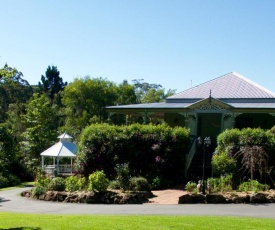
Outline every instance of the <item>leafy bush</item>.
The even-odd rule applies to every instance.
[[[233,178],[232,174],[228,174],[230,175],[221,176],[218,178],[208,178],[207,181],[207,188],[208,186],[211,190],[212,191],[217,192],[232,191],[233,189]]]
[[[97,171],[93,173],[89,176],[89,190],[101,192],[102,191],[106,191],[108,187],[109,183],[109,181],[106,176],[104,172],[105,171]]]
[[[155,190],[156,188],[156,190],[161,188],[162,183],[161,182],[161,178],[157,176],[156,177],[152,179],[151,186],[150,186],[152,190]]]
[[[244,177],[249,177],[253,180],[255,175],[259,179],[263,179],[264,174],[268,174],[270,181],[268,182],[273,183],[272,175],[275,173],[272,173],[272,169],[275,163],[275,154],[273,154],[275,151],[275,127],[270,130],[265,130],[258,128],[247,128],[240,130],[236,129],[226,130],[218,136],[217,141],[218,145],[216,149],[216,153],[213,157],[212,163],[215,176],[216,175],[227,173],[233,173],[235,179],[236,178],[241,176]],[[234,171],[235,164],[234,166],[234,158],[237,166]]]
[[[265,191],[269,189],[269,185],[265,184],[262,184],[260,183],[256,180],[250,180],[247,182],[243,182],[243,183],[239,185],[238,190],[239,191],[245,192],[252,191],[254,192]]]
[[[65,191],[66,186],[65,181],[65,179],[61,177],[56,177],[52,179],[49,184],[48,187],[49,190],[58,191]]]
[[[129,189],[129,184],[131,176],[130,177],[129,167],[129,163],[125,163],[123,164],[117,164],[115,169],[117,173],[117,175],[116,180],[118,181],[120,189],[122,189],[124,191],[128,189]]]
[[[112,180],[111,182],[110,180],[109,187],[111,189],[116,190],[120,189],[120,184],[118,180]]]
[[[72,192],[82,190],[84,190],[87,185],[86,179],[85,177],[75,176],[70,176],[65,179],[66,191]]]
[[[221,153],[214,154],[212,158],[212,163],[211,161],[214,176],[218,176],[226,174],[231,174],[235,172],[236,172],[236,160],[231,156],[230,156],[225,152],[219,152]]]
[[[46,193],[46,188],[40,185],[39,185],[35,187],[30,191],[32,191],[32,195],[33,197],[37,197]]]
[[[193,192],[197,190],[197,184],[194,182],[189,181],[186,185],[185,187],[188,192]]]
[[[47,188],[50,182],[51,182],[51,178],[47,177],[45,173],[41,170],[38,170],[36,173],[35,183],[34,185],[35,187],[40,186],[45,187],[43,188]]]
[[[130,177],[129,185],[129,189],[132,191],[150,191],[150,186],[146,178],[142,177],[132,177],[131,179]]]

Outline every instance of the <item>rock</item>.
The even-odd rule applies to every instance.
[[[56,200],[62,202],[67,198],[68,194],[67,192],[57,192],[56,196]]]
[[[45,195],[45,196],[44,200],[47,201],[56,201],[57,200],[56,196],[56,192],[54,191],[47,191]]]
[[[28,198],[32,196],[32,194],[31,190],[29,190],[21,192],[21,196],[24,197],[28,197]]]
[[[256,193],[256,194],[251,196],[250,198],[250,202],[253,203],[270,203],[269,199],[267,199],[266,195],[263,193]]]
[[[205,197],[201,194],[186,194],[180,197],[179,198],[178,204],[186,204],[201,203],[205,203]]]
[[[248,195],[244,196],[236,196],[232,198],[232,203],[250,203],[250,196]]]
[[[178,205],[179,204],[192,204],[193,202],[192,198],[190,194],[186,194],[179,197]]]
[[[220,194],[207,194],[205,197],[206,204],[207,203],[217,204],[220,203],[227,203],[226,200],[224,196]]]

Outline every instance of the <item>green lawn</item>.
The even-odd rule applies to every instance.
[[[33,186],[34,184],[34,182],[25,182],[17,186],[2,188],[0,188],[0,191],[10,190],[16,188],[20,188]]]
[[[38,214],[25,214],[0,212],[0,229],[36,230],[57,229],[65,229],[63,230],[77,229],[110,230],[123,229],[136,230],[143,229],[158,230],[171,229],[175,230],[180,229],[194,229],[198,230],[203,229],[220,229],[224,230],[228,229],[233,230],[240,229],[244,230],[261,229],[275,229],[275,219],[246,218],[240,217],[219,217],[215,216],[211,217],[187,216],[133,216],[135,215],[127,216],[90,215],[60,215]]]

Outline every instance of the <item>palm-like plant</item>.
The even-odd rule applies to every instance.
[[[254,173],[258,170],[261,176],[264,172],[265,172],[267,164],[268,159],[268,155],[265,150],[263,146],[257,145],[250,146],[248,145],[246,146],[242,146],[239,151],[235,154],[235,157],[238,158],[241,156],[243,157],[241,161],[242,165],[242,167],[245,171],[249,171],[250,173],[251,180],[254,180]]]

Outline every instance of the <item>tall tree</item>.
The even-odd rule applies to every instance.
[[[135,86],[135,91],[137,98],[137,102],[140,103],[146,103],[161,102],[165,100],[165,98],[170,96],[174,94],[175,92],[175,90],[173,90],[169,89],[167,93],[165,93],[165,89],[159,84],[152,84],[145,82],[143,82],[143,79],[134,79],[133,82],[134,88]]]
[[[21,151],[24,157],[25,164],[27,164],[30,168],[34,168],[34,166],[38,166],[40,161],[40,153],[47,148],[56,140],[58,127],[59,126],[58,121],[59,121],[57,113],[57,108],[55,105],[51,106],[50,99],[44,94],[40,95],[35,93],[29,101],[26,106],[26,114],[22,116],[22,121],[26,127],[26,129],[22,135],[23,140],[21,142]]]
[[[127,80],[125,80],[120,84],[118,86],[118,96],[117,101],[116,101],[118,105],[134,104],[137,103],[137,97],[135,93],[135,88],[134,86],[129,84]]]
[[[115,84],[111,82],[101,78],[96,78],[92,79],[89,77],[81,79],[76,79],[66,87],[63,93],[62,102],[65,107],[66,123],[64,129],[69,132],[76,137],[78,136],[83,128],[92,123],[104,121],[107,117],[107,114],[104,108],[109,105],[115,105],[118,97],[118,88]]]
[[[22,113],[24,110],[24,103],[31,97],[32,93],[32,88],[27,81],[23,79],[23,75],[21,71],[20,73],[16,68],[12,68],[5,64],[4,68],[0,69],[0,109],[1,107],[0,114],[0,122],[5,122],[3,121],[7,118],[6,116],[6,112],[8,111],[10,103],[11,104],[15,104]]]
[[[56,66],[48,66],[48,67],[45,73],[45,77],[43,74],[41,77],[41,82],[38,83],[39,88],[40,92],[45,93],[47,94],[51,101],[51,103],[53,103],[54,99],[58,94],[59,96],[59,92],[63,91],[65,87],[67,84],[67,82],[64,83],[62,78],[60,77],[60,73],[57,68]]]

